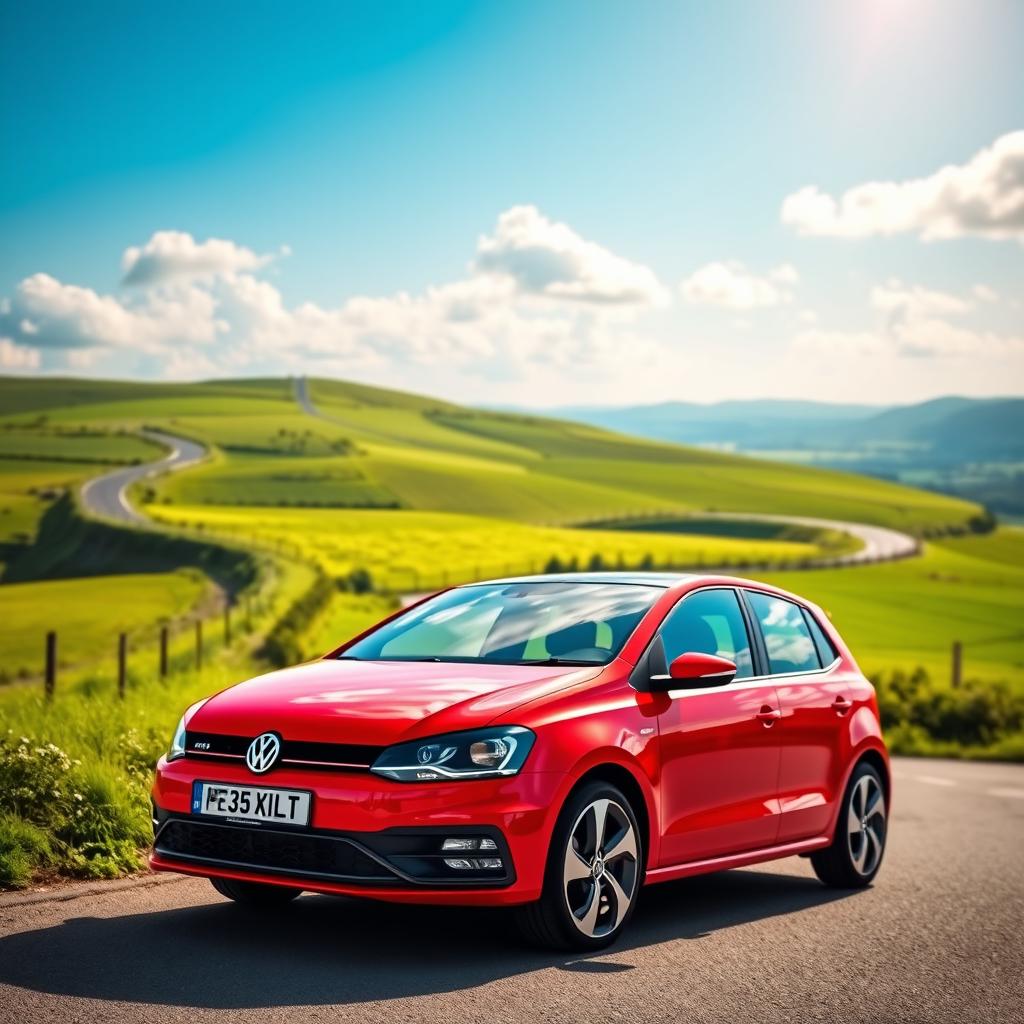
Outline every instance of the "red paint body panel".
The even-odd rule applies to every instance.
[[[396,828],[490,827],[502,832],[514,865],[514,882],[502,888],[403,888],[293,879],[300,888],[407,902],[505,905],[538,899],[552,835],[560,810],[573,787],[591,770],[627,772],[646,821],[647,882],[803,853],[827,844],[835,826],[838,805],[857,760],[870,750],[888,766],[874,692],[829,621],[811,604],[767,585],[723,577],[683,577],[666,587],[609,665],[590,667],[409,662],[323,660],[262,676],[214,695],[188,718],[189,730],[249,738],[271,729],[288,741],[380,746],[499,724],[531,729],[537,738],[520,773],[507,778],[442,782],[397,782],[366,771],[337,772],[280,766],[255,777],[243,763],[212,763],[189,757],[158,763],[152,798],[162,812],[187,817],[193,780],[263,785],[313,791],[311,828],[369,835]],[[814,613],[840,654],[836,664],[819,672],[740,679],[731,683],[657,693],[637,691],[629,679],[667,613],[688,594],[703,587],[747,587],[796,601]],[[289,884],[288,877],[231,868],[191,865],[154,853],[150,864],[159,870]]]

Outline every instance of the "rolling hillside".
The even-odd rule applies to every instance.
[[[309,395],[321,417],[310,417],[298,406],[289,380],[231,381],[179,385],[0,379],[0,442],[16,443],[21,457],[53,448],[55,432],[81,427],[110,433],[147,424],[203,440],[216,448],[216,457],[200,470],[163,479],[156,486],[156,501],[173,505],[323,506],[337,508],[397,508],[496,516],[532,523],[563,524],[668,509],[778,512],[853,519],[920,531],[964,523],[977,511],[969,503],[847,474],[773,463],[623,436],[599,428],[539,417],[473,410],[423,397],[347,383],[313,380]]]
[[[245,380],[169,385],[82,381],[0,379],[0,513],[6,557],[16,557],[57,495],[104,468],[155,454],[132,433],[145,425],[205,441],[212,453],[203,465],[144,484],[137,495],[154,518],[197,539],[225,537],[344,581],[352,571],[367,570],[377,588],[399,592],[549,566],[732,565],[740,574],[759,563],[793,564],[841,549],[850,538],[749,526],[699,531],[703,511],[765,512],[862,521],[932,536],[965,531],[981,510],[966,501],[851,474],[783,464],[626,436],[596,427],[536,416],[475,410],[425,397],[336,381],[314,380],[298,392],[292,380]],[[930,577],[970,563],[950,559],[943,539],[920,560],[889,568],[804,574],[792,585],[828,602],[839,620],[855,615],[871,665],[905,661],[884,637],[892,609],[870,600],[870,590],[881,583],[910,608]],[[953,583],[946,606],[934,606],[915,632],[930,666],[940,666],[958,627],[956,597],[976,610],[980,625],[959,638],[982,638],[984,618],[1005,635],[1020,610],[1013,596],[1017,578],[991,568],[983,588]],[[118,575],[118,608],[152,601],[155,565],[118,557],[108,571]],[[84,580],[74,594],[76,613],[86,608],[105,638],[115,629],[109,602],[88,602]],[[331,624],[357,621],[360,613],[348,597],[331,599],[314,632],[324,638]],[[195,597],[167,575],[165,615],[180,615]],[[997,672],[1013,654],[1000,646],[983,652],[985,671]],[[694,529],[642,530],[655,519],[676,521],[694,515]],[[21,644],[38,672],[38,639]],[[25,583],[19,594],[44,596],[44,584]],[[138,593],[134,598],[127,573],[138,575]]]

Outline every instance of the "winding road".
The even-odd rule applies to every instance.
[[[206,447],[194,441],[154,430],[142,430],[140,435],[171,450],[168,454],[156,461],[117,469],[89,480],[81,488],[81,497],[86,511],[93,516],[135,526],[149,524],[149,520],[128,501],[127,490],[132,484],[154,475],[187,468],[200,462],[207,454]]]
[[[831,1024],[1000,1024],[1024,1020],[1024,870],[1024,766],[894,759],[894,801],[887,858],[873,887],[855,892],[825,889],[814,879],[807,861],[797,858],[646,889],[622,943],[596,956],[557,955],[523,947],[500,911],[398,906],[310,895],[270,914],[249,913],[223,900],[205,880],[167,876],[126,883],[82,883],[45,892],[0,895],[0,1021],[79,1021],[142,1024],[188,1021],[192,1024],[343,1021],[349,1024],[512,1021],[650,1024],[816,1022]]]

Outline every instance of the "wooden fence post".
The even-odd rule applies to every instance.
[[[197,670],[201,668],[202,664],[203,649],[202,628],[202,621],[198,619],[195,623],[195,666]]]
[[[48,631],[46,635],[45,652],[45,698],[50,701],[54,695],[56,679],[56,667],[57,636],[55,631]]]
[[[161,678],[166,677],[168,670],[168,625],[162,625],[160,634],[159,674]]]
[[[123,699],[125,695],[126,685],[127,634],[123,632],[119,634],[118,647],[118,679],[117,683],[118,697]]]
[[[960,687],[962,679],[962,645],[960,641],[953,641],[952,648],[951,684],[954,689]]]

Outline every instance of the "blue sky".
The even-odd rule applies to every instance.
[[[848,4],[545,3],[6,5],[2,13],[0,200],[0,369],[173,377],[292,372],[322,373],[432,391],[457,399],[542,404],[773,396],[890,401],[954,392],[1015,393],[1024,389],[1024,194],[1024,66],[1019,57],[1024,11],[1020,4],[871,0]],[[872,182],[890,183],[837,211],[821,202]],[[129,278],[133,247],[150,268]],[[945,192],[938,176],[947,164],[958,170]]]

